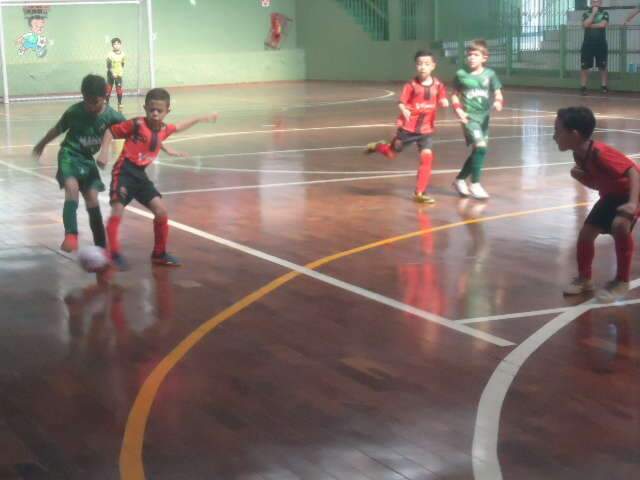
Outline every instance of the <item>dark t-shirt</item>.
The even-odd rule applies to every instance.
[[[592,28],[586,27],[584,34],[584,43],[594,44],[595,43],[602,43],[606,42],[606,29],[602,28]],[[599,9],[593,20],[593,24],[598,24],[604,21],[609,22],[609,13],[605,10]],[[591,15],[592,11],[590,8],[583,13],[582,18],[583,23]]]

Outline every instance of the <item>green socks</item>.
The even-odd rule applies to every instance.
[[[63,221],[65,233],[70,234],[76,234],[77,236],[78,231],[77,220],[77,216],[78,202],[71,200],[65,200],[63,210]]]
[[[86,208],[89,216],[90,227],[92,232],[95,245],[106,249],[106,243],[105,230],[101,213],[99,206],[91,208]]]
[[[475,147],[471,153],[457,177],[457,179],[465,179],[471,174],[471,183],[478,183],[480,179],[481,173],[485,160],[487,152],[487,147]]]

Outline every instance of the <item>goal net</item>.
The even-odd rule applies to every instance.
[[[137,95],[154,84],[151,0],[66,0],[28,1],[0,0],[0,28],[2,75],[2,101],[6,103],[23,100],[34,100],[78,97],[82,78],[91,72],[107,77],[107,56],[112,50],[112,38],[121,39],[124,58],[124,66],[122,74],[124,95]]]

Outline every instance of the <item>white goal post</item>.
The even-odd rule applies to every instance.
[[[140,95],[144,89],[155,87],[155,61],[152,0],[0,0],[0,54],[3,103],[28,100],[36,100],[78,97],[81,79],[90,72],[106,76],[106,59],[111,47],[111,39],[116,37],[122,39],[122,50],[125,56],[123,80],[124,95]]]

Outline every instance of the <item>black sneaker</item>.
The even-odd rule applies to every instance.
[[[580,88],[580,93],[582,96],[586,96],[587,94],[587,88],[583,86],[583,87]]]
[[[178,258],[169,253],[165,252],[161,254],[152,253],[151,260],[154,264],[158,265],[171,266],[181,266],[181,263]]]
[[[609,93],[609,90],[607,86],[606,85],[602,85],[604,86],[601,86],[601,91],[604,95],[605,94]]]
[[[129,270],[130,267],[127,261],[122,254],[113,252],[111,254],[111,262],[114,267],[118,270],[121,271],[125,271]]]

